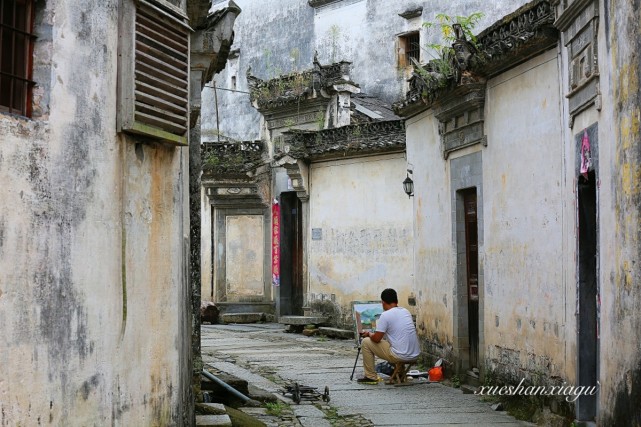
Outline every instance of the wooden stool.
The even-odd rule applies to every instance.
[[[390,378],[387,383],[390,384],[396,384],[405,383],[407,376],[407,372],[409,372],[411,367],[417,362],[417,359],[413,359],[415,360],[398,362],[395,364],[395,368]]]

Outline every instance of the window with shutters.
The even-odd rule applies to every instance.
[[[186,145],[188,140],[189,106],[189,37],[191,30],[187,24],[187,18],[182,10],[164,0],[139,0],[135,2],[127,0],[121,11],[120,24],[119,85],[120,104],[118,122],[120,131],[142,135],[165,142],[182,145]]]
[[[31,109],[32,90],[34,83],[32,79],[32,61],[34,36],[33,31],[34,12],[32,0],[0,0],[0,112],[6,112],[31,117]]]

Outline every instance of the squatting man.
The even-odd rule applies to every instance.
[[[407,309],[398,306],[398,298],[395,289],[387,288],[381,294],[382,305],[384,311],[376,323],[376,332],[365,331],[361,333],[362,340],[361,347],[363,358],[364,377],[356,380],[360,383],[369,384],[377,384],[377,375],[375,371],[375,356],[394,364],[400,362],[416,360],[420,352],[419,344],[415,326],[410,313]]]

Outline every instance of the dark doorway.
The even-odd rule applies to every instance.
[[[478,238],[477,215],[477,200],[476,189],[470,189],[462,192],[464,206],[465,222],[465,244],[467,280],[468,312],[468,325],[470,356],[470,368],[478,368],[479,338],[479,298],[478,275]]]
[[[281,194],[281,244],[280,271],[281,275],[280,290],[280,315],[303,315],[303,281],[302,270],[303,266],[302,257],[303,253],[302,234],[302,204],[295,192],[286,192]]]
[[[598,348],[597,325],[597,256],[598,252],[597,237],[597,215],[596,182],[595,172],[591,171],[588,175],[587,179],[581,175],[578,181],[578,222],[579,226],[578,239],[578,293],[579,301],[578,322],[579,326],[578,337],[579,350],[578,357],[578,386],[597,387],[597,354]],[[579,421],[591,421],[595,419],[596,413],[596,395],[582,395],[578,400],[577,417]]]

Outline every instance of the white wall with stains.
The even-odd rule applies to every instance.
[[[205,89],[203,93],[202,127],[204,141],[215,141],[219,130],[222,136],[240,140],[254,140],[260,137],[260,114],[250,105],[246,75],[249,66],[253,75],[264,80],[275,78],[279,75],[310,69],[315,52],[323,65],[343,60],[352,62],[351,77],[364,93],[378,97],[390,103],[404,97],[406,89],[405,81],[410,75],[409,70],[398,67],[398,35],[417,30],[421,32],[421,60],[425,62],[434,56],[426,44],[436,41],[441,35],[436,31],[429,32],[421,26],[425,22],[435,22],[438,13],[454,16],[481,12],[485,15],[476,27],[480,30],[528,2],[521,0],[484,1],[340,0],[314,9],[305,0],[236,0],[242,11],[236,22],[233,50],[238,49],[238,58],[228,61],[227,68],[214,78],[219,90]],[[420,17],[408,19],[402,18],[399,14],[419,7],[424,8]],[[232,77],[236,82],[237,93],[222,89],[232,89]],[[217,124],[216,113],[220,117]],[[218,102],[218,114],[215,108]]]
[[[484,244],[482,261],[484,270],[486,358],[499,362],[502,349],[517,351],[519,355],[521,369],[569,378],[573,377],[572,360],[566,360],[568,348],[574,340],[573,329],[575,275],[574,260],[576,249],[564,243],[564,235],[575,233],[574,207],[567,202],[573,197],[571,173],[566,166],[575,164],[564,155],[561,99],[559,89],[559,61],[557,50],[553,49],[487,82],[486,127],[488,147],[483,150],[483,164]]]
[[[307,294],[335,295],[336,302],[344,311],[344,315],[351,316],[350,302],[356,300],[378,300],[382,290],[388,287],[395,288],[399,294],[399,304],[407,307],[407,299],[413,285],[412,228],[412,202],[403,191],[402,182],[405,178],[407,164],[403,153],[392,154],[324,162],[312,163],[310,170],[309,226],[307,233],[309,288]],[[314,238],[314,229],[320,229],[320,239]]]
[[[141,141],[116,133],[116,100],[118,24],[118,1],[38,2],[35,59],[38,98],[33,120],[0,113],[0,257],[0,425],[180,425],[183,421],[182,399],[191,386],[190,345],[189,290],[187,280],[188,229],[187,196],[188,162],[186,149],[150,144],[136,144]]]
[[[572,213],[574,208],[568,201],[573,197],[571,173],[567,168],[561,121],[562,114],[557,51],[553,49],[486,82],[485,131],[488,146],[477,145],[451,153],[447,160],[443,159],[437,120],[430,109],[406,120],[408,161],[414,164],[415,281],[418,298],[418,327],[427,338],[429,350],[453,358],[457,358],[457,319],[452,317],[456,300],[457,275],[456,242],[454,231],[451,169],[453,162],[476,153],[482,161],[482,188],[477,192],[479,199],[479,268],[482,305],[480,324],[482,334],[481,365],[499,369],[512,369],[524,378],[540,373],[573,379],[575,363],[570,356],[573,343],[575,248],[564,240],[565,235],[574,233],[575,219]]]

